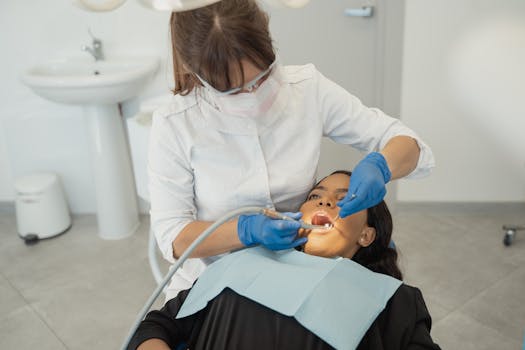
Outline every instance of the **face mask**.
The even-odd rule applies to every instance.
[[[275,61],[268,69],[261,73],[254,79],[241,88],[237,88],[224,92],[218,91],[202,79],[198,77],[209,92],[215,104],[220,111],[228,114],[242,116],[259,116],[267,112],[271,107],[277,96],[281,86],[281,82],[279,78],[278,67],[275,67]],[[269,74],[265,80],[257,86],[258,81],[267,74]],[[251,92],[238,92],[242,90]]]

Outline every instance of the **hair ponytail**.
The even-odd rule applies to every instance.
[[[396,250],[390,247],[391,236],[393,230],[393,226],[391,214],[385,202],[383,201],[367,210],[367,225],[376,229],[376,237],[373,243],[367,247],[361,247],[352,259],[356,262],[375,272],[386,274],[398,279],[402,280],[402,274],[397,264],[398,255]]]
[[[362,265],[375,272],[385,274],[393,277],[397,279],[402,280],[403,278],[402,273],[399,268],[397,264],[397,259],[398,255],[396,250],[392,248],[387,248],[381,251],[380,255],[372,256],[365,253],[367,249],[362,247],[354,256],[352,260]]]

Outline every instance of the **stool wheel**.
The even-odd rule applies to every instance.
[[[39,236],[36,234],[28,234],[23,237],[23,239],[25,244],[28,245],[33,245],[39,242]]]

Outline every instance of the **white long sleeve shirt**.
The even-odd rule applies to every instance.
[[[171,104],[156,111],[153,117],[148,163],[149,187],[151,202],[151,224],[163,256],[170,262],[174,262],[172,243],[181,230],[193,220],[213,221],[231,210],[246,206],[273,207],[280,211],[297,211],[315,181],[323,136],[366,152],[380,151],[393,136],[404,135],[413,137],[421,148],[417,168],[408,177],[413,178],[426,176],[435,163],[430,149],[415,133],[400,122],[377,109],[364,106],[360,100],[318,72],[313,65],[277,67],[283,85],[270,111],[261,117],[241,117],[223,114],[209,102],[204,89],[198,88],[186,96],[175,95]],[[189,259],[175,275],[167,291],[167,299],[174,297],[180,290],[187,289],[214,258]]]

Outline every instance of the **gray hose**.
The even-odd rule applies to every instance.
[[[256,207],[244,207],[230,212],[220,218],[202,233],[194,241],[171,268],[164,278],[159,284],[140,312],[139,315],[131,328],[125,340],[121,349],[126,350],[134,334],[149,310],[164,288],[169,282],[174,274],[198,245],[221,225],[225,222],[233,218],[243,214],[262,214],[266,208]]]

